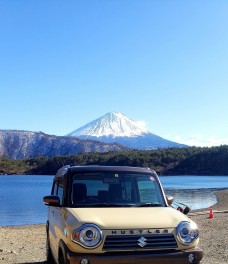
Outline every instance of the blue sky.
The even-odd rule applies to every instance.
[[[37,131],[42,131],[49,134],[64,135],[111,111],[119,111],[136,121],[143,121],[150,131],[167,139],[192,145],[206,146],[228,144],[228,15],[228,1],[166,0],[72,0],[65,1],[52,0],[0,0],[0,100],[1,104],[0,119],[0,129],[15,129]]]

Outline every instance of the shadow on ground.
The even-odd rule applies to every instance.
[[[40,262],[24,262],[19,264],[48,264],[48,262],[44,261]]]

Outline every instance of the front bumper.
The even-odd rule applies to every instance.
[[[71,252],[67,252],[67,257],[70,264],[81,264],[82,259],[87,259],[89,264],[152,264],[150,263],[159,264],[188,264],[192,263],[194,264],[199,263],[203,256],[203,251],[199,247],[195,247],[195,248],[187,250],[156,251],[144,252],[120,252],[116,253],[94,254],[78,254]]]

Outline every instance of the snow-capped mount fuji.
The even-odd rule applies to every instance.
[[[116,142],[130,148],[144,150],[156,149],[161,148],[180,147],[188,147],[185,145],[181,144],[167,140],[161,137],[150,132],[139,122],[134,121],[129,118],[125,115],[119,112],[111,112],[99,118],[66,135],[69,136],[85,139],[90,139],[94,140],[108,143],[112,143]]]
[[[123,114],[118,112],[111,112],[95,120],[76,130],[67,135],[70,136],[76,136],[74,137],[86,136],[99,137],[97,138],[104,137],[110,137],[110,136],[114,138],[117,137],[133,137],[141,135],[145,133],[148,133],[148,131],[142,127],[138,126],[138,122],[133,121]]]

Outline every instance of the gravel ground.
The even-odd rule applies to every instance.
[[[46,254],[45,225],[30,225],[32,226],[8,227],[0,227],[0,263],[31,263],[36,264],[34,263],[44,264],[46,259]]]
[[[214,218],[209,220],[209,212],[207,210],[190,214],[190,218],[194,220],[198,224],[200,231],[200,245],[204,251],[204,257],[200,264],[228,264],[228,194],[228,190],[225,190],[214,193],[218,196],[218,204],[213,207],[214,213]],[[0,227],[0,264],[7,263],[21,263],[45,264],[45,225],[29,225],[31,226],[9,227]],[[222,213],[215,210],[226,211],[226,213]]]
[[[204,252],[204,256],[201,262],[203,264],[228,264],[228,189],[223,191],[215,192],[218,202],[213,208],[214,218],[209,220],[209,211],[207,210],[203,211],[202,213],[197,211],[196,215],[189,214],[190,218],[194,220],[198,225],[200,232],[200,245]]]

